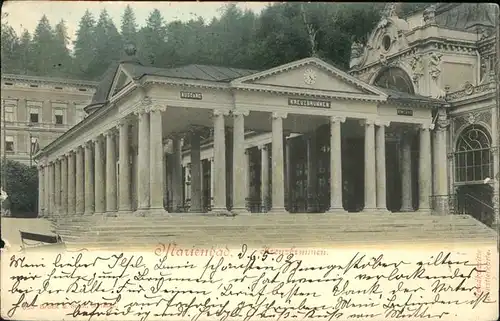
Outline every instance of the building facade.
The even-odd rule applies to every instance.
[[[1,120],[2,129],[1,134],[1,156],[7,159],[14,160],[29,165],[32,157],[38,148],[43,148],[85,117],[84,107],[90,103],[98,83],[85,81],[18,75],[2,74],[1,81],[1,101],[2,105]]]
[[[491,10],[486,4],[447,4],[429,7],[402,20],[390,5],[364,47],[353,46],[351,70],[347,73],[317,58],[307,58],[263,71],[196,65],[167,69],[144,67],[133,58],[134,52],[128,48],[130,57],[111,67],[86,110],[90,115],[38,153],[40,179],[39,212],[57,221],[82,217],[136,215],[153,216],[179,212],[229,214],[325,212],[413,212],[417,215],[465,212],[490,225],[496,225],[499,205],[498,101],[497,32]]]

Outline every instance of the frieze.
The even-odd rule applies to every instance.
[[[461,98],[475,94],[481,93],[489,91],[491,87],[490,83],[482,84],[483,85],[474,86],[467,82],[463,89],[452,93],[447,94],[446,97],[447,100],[453,100]]]
[[[482,111],[472,112],[454,117],[453,119],[454,127],[454,134],[456,135],[463,127],[467,125],[471,125],[479,123],[484,123],[491,127],[491,109],[487,109]]]

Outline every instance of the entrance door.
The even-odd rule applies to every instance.
[[[489,226],[493,223],[494,215],[494,211],[492,199],[493,193],[493,188],[487,184],[472,184],[460,186],[457,190],[457,198],[458,214],[468,214],[483,223]]]
[[[294,160],[293,165],[293,171],[294,181],[293,179],[294,184],[292,188],[293,190],[292,207],[292,211],[295,212],[303,213],[307,212],[307,163],[306,142],[301,138],[297,138],[299,139],[294,139],[293,146],[293,154],[292,156]]]

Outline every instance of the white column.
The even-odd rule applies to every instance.
[[[214,130],[214,178],[215,182],[214,187],[214,207],[212,208],[212,212],[217,213],[227,213],[226,194],[226,155],[225,132],[225,121],[224,117],[229,115],[228,110],[213,110]]]
[[[101,214],[105,213],[106,209],[106,190],[105,185],[106,185],[105,152],[105,148],[103,138],[100,134],[94,141],[95,151],[95,177],[94,181],[95,187],[95,214]]]
[[[215,200],[214,193],[215,180],[214,163],[214,157],[212,157],[209,159],[210,163],[210,203],[210,208],[213,208],[214,206],[214,198]]]
[[[117,207],[117,199],[116,176],[116,153],[115,138],[115,134],[113,128],[105,133],[106,141],[106,206],[106,211],[107,215],[116,215]]]
[[[120,121],[119,127],[119,171],[120,175],[118,179],[119,179],[119,204],[118,209],[122,212],[129,212],[132,210],[131,201],[131,172],[130,161],[129,126],[129,120],[125,118]]]
[[[282,113],[274,112],[272,115],[272,183],[272,202],[271,211],[274,213],[286,213],[284,205],[285,204],[284,193],[284,170],[285,172],[284,163],[283,140],[283,120],[287,117],[287,113]]]
[[[166,109],[166,105],[154,105],[149,109],[150,125],[150,132],[149,136],[150,144],[149,148],[150,156],[150,210],[154,210],[156,214],[161,214],[166,212],[163,205],[163,129],[163,120],[162,122],[163,113]]]
[[[80,215],[84,213],[85,198],[84,193],[85,189],[84,180],[84,176],[85,174],[83,149],[80,145],[76,150],[76,186],[75,190],[76,208],[76,214]]]
[[[48,189],[48,199],[50,218],[54,218],[56,214],[56,211],[54,201],[55,200],[54,193],[54,184],[55,178],[54,161],[50,162],[48,166],[49,170],[48,179],[49,188]]]
[[[60,159],[59,157],[55,160],[54,165],[55,178],[54,187],[54,196],[55,212],[58,217],[61,213],[61,176],[61,172]]]
[[[39,167],[38,165],[38,217],[43,217],[44,215],[45,209],[44,200],[45,202],[44,195],[45,190],[44,188],[45,184],[44,183],[44,165],[40,165]]]
[[[269,147],[266,143],[266,145],[259,146],[259,150],[261,151],[261,204],[262,212],[267,212],[270,207],[269,178]]]
[[[386,198],[386,183],[387,179],[386,174],[386,156],[385,127],[389,126],[390,122],[383,122],[379,121],[377,124],[376,137],[376,159],[377,187],[376,191],[377,195],[377,210],[382,211],[387,211]]]
[[[341,125],[347,119],[344,117],[331,117],[330,120],[330,207],[328,212],[344,212],[342,201],[342,195],[343,191],[342,188],[343,184],[342,177],[342,148]]]
[[[252,194],[250,194],[251,190],[251,178],[250,174],[251,154],[251,149],[245,149],[245,178],[246,176],[245,183],[245,205],[246,207],[251,208],[252,204],[250,203]]]
[[[286,141],[286,149],[285,153],[286,163],[286,185],[287,205],[287,209],[288,211],[292,211],[293,203],[292,205],[293,190],[293,186],[294,186],[292,178],[292,156],[291,158],[292,153],[293,143],[290,137],[288,137]]]
[[[76,157],[75,152],[71,151],[67,154],[68,166],[68,214],[73,216],[76,212],[76,171],[75,173],[76,167]]]
[[[365,120],[365,150],[364,148],[365,155],[365,175],[364,173],[365,179],[365,205],[363,211],[367,212],[376,210],[377,206],[376,201],[376,170],[375,147],[375,135],[374,120]]]
[[[95,194],[94,185],[93,150],[92,142],[87,142],[85,145],[85,215],[92,215],[94,212],[95,203],[94,192]]]
[[[411,132],[404,132],[402,139],[402,158],[401,173],[402,177],[401,181],[402,189],[402,203],[401,210],[402,212],[409,211],[413,211],[412,196],[412,181],[411,148],[411,143],[412,137]]]
[[[316,191],[317,177],[317,170],[316,157],[316,138],[314,132],[306,137],[307,145],[307,207],[307,212],[313,213],[317,211],[317,195]]]
[[[61,210],[62,214],[67,216],[68,212],[68,159],[66,155],[61,156],[61,189],[62,187],[61,196]]]
[[[172,158],[173,162],[172,161],[173,165],[171,169],[172,173],[173,197],[173,212],[181,212],[184,210],[183,206],[184,202],[183,197],[183,188],[184,190],[182,171],[182,151],[183,141],[182,136],[179,134],[173,138],[173,146],[174,154]]]
[[[194,128],[190,132],[191,158],[191,201],[190,212],[199,213],[203,212],[202,205],[202,177],[200,141],[200,136],[198,131]]]
[[[245,119],[244,117],[249,115],[249,111],[241,110],[232,111],[233,119],[233,158],[232,165],[233,173],[232,177],[233,199],[233,206],[232,211],[239,214],[249,214],[248,210],[246,208],[247,186],[248,182],[247,181],[248,163],[245,154],[245,141],[244,132],[245,128],[244,123]]]
[[[51,214],[50,199],[50,173],[49,171],[50,167],[50,163],[45,162],[44,167],[44,203],[45,207],[44,214],[45,217],[49,217],[52,213]]]
[[[137,201],[138,199],[137,211],[143,211],[149,209],[150,203],[150,172],[149,168],[150,164],[149,138],[150,132],[150,121],[149,114],[143,109],[136,112],[138,119],[138,152],[137,175],[138,180],[137,183]]]
[[[442,109],[437,112],[438,114],[437,127],[435,133],[434,147],[435,155],[434,169],[435,183],[436,183],[434,196],[435,200],[435,212],[439,214],[449,214],[448,198],[449,200],[448,191],[448,169],[447,146],[447,129],[449,125],[447,118],[446,110]]]
[[[432,169],[431,146],[431,134],[430,129],[433,129],[433,125],[422,125],[420,129],[420,141],[419,164],[419,211],[428,212],[430,211],[430,199],[432,192]]]

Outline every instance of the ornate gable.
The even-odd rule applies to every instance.
[[[383,92],[355,78],[323,61],[317,58],[306,58],[294,62],[234,80],[231,84],[234,87],[239,88],[256,89],[260,87],[273,88],[277,91],[289,89],[308,90],[312,93],[315,91],[322,92],[329,92],[343,94],[348,94],[376,96],[385,97]]]
[[[130,84],[133,83],[133,78],[129,72],[122,66],[124,65],[120,65],[115,74],[115,76],[109,92],[108,95],[108,99],[110,99],[116,95],[124,88]]]

